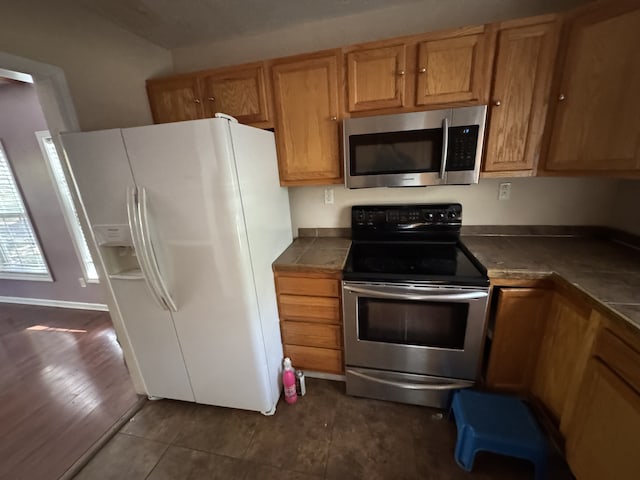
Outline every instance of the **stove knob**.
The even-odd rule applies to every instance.
[[[450,211],[448,215],[450,219],[456,219],[457,217],[457,213],[454,211]]]
[[[425,216],[425,220],[428,222],[432,222],[434,220],[434,216],[433,213],[426,213]]]
[[[445,214],[441,212],[441,213],[438,214],[438,218],[441,220],[444,220],[445,218]]]

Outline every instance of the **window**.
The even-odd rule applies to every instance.
[[[35,133],[41,149],[50,169],[66,221],[74,243],[75,248],[83,268],[85,279],[90,282],[98,282],[98,275],[86,241],[67,181],[66,180],[63,168],[50,134],[48,131],[40,131]]]
[[[18,188],[10,164],[0,141],[0,278],[7,279],[41,280],[48,281],[52,280],[51,276],[40,246],[37,240],[20,192]]]

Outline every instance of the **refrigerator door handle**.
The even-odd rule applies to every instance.
[[[137,191],[136,187],[128,187],[126,200],[129,226],[131,233],[132,241],[139,264],[145,280],[145,282],[155,301],[162,309],[167,310],[167,307],[153,281],[143,246],[139,229],[138,212],[138,206]]]
[[[153,276],[154,282],[158,288],[161,297],[168,309],[174,312],[178,311],[177,306],[169,290],[160,270],[159,265],[153,246],[151,239],[151,232],[149,215],[148,210],[148,202],[145,187],[139,187],[138,192],[138,218],[140,235],[148,264]]]

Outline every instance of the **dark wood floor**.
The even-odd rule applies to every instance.
[[[67,309],[0,304],[0,479],[57,479],[138,401],[127,372],[108,313]]]

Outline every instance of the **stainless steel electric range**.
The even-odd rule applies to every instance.
[[[343,308],[347,394],[443,408],[447,407],[453,390],[473,386],[478,376],[484,339],[489,283],[485,268],[473,257],[460,240],[462,209],[461,204],[423,204],[417,205],[352,206],[352,244],[343,273]]]

